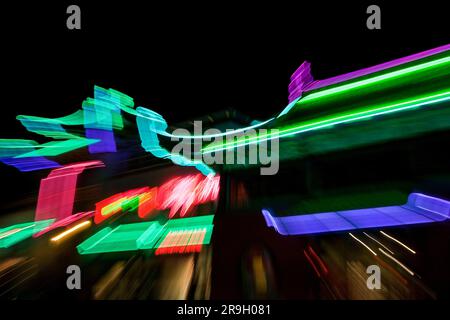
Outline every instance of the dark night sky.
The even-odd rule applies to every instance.
[[[261,2],[225,1],[184,1],[180,3],[172,1],[113,2],[107,1],[60,1],[53,3],[32,1],[28,4],[21,1],[2,6],[1,24],[2,58],[2,125],[0,138],[34,139],[39,142],[47,141],[25,130],[15,118],[19,114],[57,117],[69,114],[80,108],[82,100],[93,95],[94,84],[119,90],[133,97],[136,104],[150,108],[162,114],[170,123],[189,119],[232,106],[260,121],[281,111],[287,103],[289,77],[304,60],[312,61],[312,71],[316,79],[325,78],[450,43],[450,32],[448,13],[443,2],[397,2],[393,3],[377,2],[382,12],[382,30],[370,30],[366,28],[366,7],[373,2],[348,3],[343,1],[317,2],[307,5],[297,0],[296,5],[272,1],[265,4]],[[82,12],[82,31],[66,30],[66,7],[71,4],[79,4]],[[3,166],[2,173],[11,171]]]
[[[2,74],[7,83],[3,83],[4,122],[15,132],[2,131],[2,136],[26,136],[15,117],[18,113],[53,117],[65,115],[79,108],[82,100],[93,93],[93,84],[117,89],[132,96],[137,104],[152,108],[161,113],[169,122],[195,118],[211,111],[233,107],[258,119],[263,119],[281,110],[287,102],[287,87],[291,73],[306,59],[311,61],[315,78],[323,78],[435,47],[450,42],[450,30],[447,12],[443,5],[420,5],[407,2],[395,5],[380,3],[382,14],[382,30],[368,30],[365,25],[367,5],[372,3],[345,4],[341,1],[307,6],[299,2],[295,5],[255,2],[253,6],[229,1],[187,2],[145,1],[151,5],[94,1],[73,1],[81,6],[82,14],[82,31],[68,31],[65,26],[67,2],[51,4],[41,2],[30,5],[18,4],[2,9]]]

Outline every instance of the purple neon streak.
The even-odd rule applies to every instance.
[[[343,211],[280,217],[275,217],[267,210],[263,209],[262,212],[268,227],[274,227],[277,232],[283,235],[301,235],[345,231],[359,229],[374,228],[405,225],[440,222],[450,219],[450,202],[445,200],[417,193],[413,193],[408,196],[408,201],[405,205]]]
[[[56,162],[47,159],[43,157],[16,158],[12,157],[7,157],[9,158],[4,158],[0,159],[4,163],[8,165],[12,166],[16,168],[22,172],[27,172],[45,169],[62,167]]]
[[[342,82],[355,78],[363,76],[401,65],[407,63],[430,56],[449,50],[450,50],[450,43],[439,47],[404,57],[370,67],[362,69],[341,75],[322,80],[315,81],[306,86],[303,92],[309,91]]]
[[[88,145],[88,149],[91,154],[97,153],[110,152],[116,152],[116,145],[114,137],[114,132],[107,130],[99,129],[85,128],[86,138],[91,139],[99,139],[102,140],[94,144]]]

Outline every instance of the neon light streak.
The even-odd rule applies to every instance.
[[[83,103],[85,122],[86,138],[100,139],[100,142],[89,146],[89,153],[116,152],[116,146],[113,129],[123,129],[123,121],[120,112],[121,97],[113,94],[109,91],[100,87],[96,86],[94,88],[94,99],[88,98]]]
[[[384,248],[392,254],[394,255],[394,252],[392,251],[386,246],[380,242],[378,241],[374,238],[365,232],[362,233],[372,240]]]
[[[76,247],[80,254],[87,254],[130,251],[148,249],[152,249],[154,245],[161,235],[165,227],[161,225],[157,222],[153,221],[151,222],[144,222],[120,225],[115,228],[108,227],[101,230]]]
[[[1,229],[0,230],[0,248],[8,248],[15,244],[24,240],[31,237],[35,232],[38,232],[47,227],[55,220],[51,219],[49,220],[42,221],[23,223],[14,225]]]
[[[157,246],[155,253],[155,255],[167,254],[171,254],[175,253],[180,254],[185,253],[200,252],[203,244],[209,244],[212,231],[212,226],[202,228],[182,229],[174,231],[169,231],[163,238]]]
[[[340,93],[354,89],[361,89],[361,88],[369,85],[373,85],[379,82],[397,78],[401,76],[409,75],[414,72],[420,71],[437,67],[450,63],[450,57],[445,57],[436,60],[409,67],[377,76],[367,79],[358,81],[333,88],[322,90],[318,92],[312,93],[302,98],[298,103],[301,104],[305,102],[314,100],[328,96]]]
[[[325,274],[329,273],[328,272],[328,270],[325,265],[325,264],[322,260],[316,253],[310,245],[308,245],[308,249],[312,256],[316,259],[319,264],[319,265]]]
[[[47,178],[41,180],[35,216],[35,221],[47,220],[48,219],[62,220],[72,215],[73,206],[74,202],[78,175],[82,173],[85,169],[100,167],[104,166],[103,162],[99,161],[88,161],[67,165],[61,168],[55,169],[51,171]]]
[[[108,218],[120,212],[127,210],[134,210],[138,207],[139,203],[138,201],[135,208],[133,205],[133,200],[138,200],[141,194],[145,193],[149,191],[149,187],[143,187],[116,194],[96,203],[96,209],[94,219],[94,223],[98,224],[102,222]]]
[[[57,156],[89,145],[97,142],[100,140],[96,139],[76,138],[78,139],[71,139],[63,141],[53,141],[38,145],[34,146],[41,149],[32,151],[16,156],[16,158],[38,157],[43,156]]]
[[[158,132],[167,130],[167,124],[163,117],[157,113],[151,110],[139,106],[136,110],[138,114],[136,119],[140,137],[142,142],[142,147],[156,157],[170,160],[175,164],[182,166],[193,166],[203,174],[206,175],[214,175],[215,171],[207,165],[200,161],[192,160],[178,154],[172,153],[161,147],[158,137]]]
[[[183,177],[178,177],[170,180],[160,187],[158,191],[159,209],[166,209],[170,208],[169,218],[172,218],[180,209],[180,216],[182,217],[186,215],[193,206],[203,203],[216,200],[218,196],[220,184],[220,176],[209,176],[205,177],[199,174]]]
[[[33,235],[34,239],[48,232],[61,227],[65,227],[79,220],[86,218],[90,218],[94,215],[94,211],[89,211],[91,212],[84,212],[71,215],[65,218],[54,223],[48,227],[37,233]]]
[[[332,212],[308,214],[278,217],[274,215],[266,209],[261,210],[268,227],[274,227],[277,232],[283,235],[299,235],[323,233],[393,226],[432,223],[445,221],[450,218],[450,202],[445,200],[416,193],[411,193],[408,198],[408,202],[402,206],[393,206],[352,210]],[[417,208],[417,204],[421,204],[421,208]]]
[[[213,143],[201,149],[203,153],[208,153],[226,150],[259,142],[270,140],[276,138],[280,138],[320,129],[327,128],[337,125],[361,120],[373,117],[412,109],[450,100],[450,91],[446,91],[428,96],[389,105],[375,106],[370,107],[363,110],[359,109],[352,112],[343,113],[336,115],[319,118],[311,121],[306,121],[290,127],[281,128],[274,133],[262,134],[258,136],[239,138],[230,142],[219,144]]]
[[[374,251],[367,245],[362,241],[355,236],[351,233],[348,233],[350,236],[361,244],[367,249],[374,255],[377,256],[376,252]]]
[[[303,252],[308,261],[313,268],[316,274],[320,279],[321,277],[320,273],[318,269],[319,268],[317,268],[309,255],[306,250],[303,250]]]
[[[61,239],[66,238],[72,236],[76,233],[80,232],[90,227],[91,225],[91,221],[88,220],[88,221],[81,222],[72,227],[56,236],[50,239],[53,242],[59,242]]]
[[[341,82],[348,81],[352,79],[368,75],[372,73],[378,72],[399,66],[403,64],[414,62],[416,60],[425,58],[450,50],[450,45],[447,44],[442,46],[411,55],[393,60],[377,65],[355,71],[326,79],[322,80],[314,81],[308,85],[304,91],[308,91],[336,84]]]
[[[14,167],[23,172],[26,172],[44,169],[62,167],[58,163],[47,159],[43,157],[17,158],[17,156],[28,152],[36,147],[37,142],[31,140],[13,139],[0,139],[0,161],[6,164]]]
[[[389,258],[395,262],[406,271],[412,276],[414,276],[414,272],[413,272],[403,264],[395,258],[386,252],[379,248],[380,251]]]
[[[390,239],[394,241],[409,251],[414,254],[416,254],[416,252],[400,241],[391,236],[386,233],[382,231],[380,231],[381,234]]]
[[[88,254],[156,249],[161,248],[156,254],[197,252],[201,250],[202,246],[210,242],[213,227],[212,223],[214,215],[170,220],[162,226],[159,222],[153,221],[119,225],[115,228],[107,227],[101,230],[76,247],[80,254]],[[164,243],[163,247],[160,246]]]
[[[145,218],[149,216],[156,208],[157,206],[157,201],[156,203],[158,192],[158,188],[154,187],[155,188],[151,188],[148,192],[145,192],[139,195],[139,199],[138,216],[141,218]]]

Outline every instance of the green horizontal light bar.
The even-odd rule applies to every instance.
[[[328,96],[358,88],[359,89],[366,86],[371,85],[387,80],[391,80],[401,76],[405,76],[418,71],[423,71],[437,67],[440,67],[446,64],[450,64],[450,56],[409,67],[370,78],[368,79],[362,80],[332,88],[322,90],[305,96],[296,103],[300,104]]]
[[[417,98],[388,105],[379,105],[353,110],[350,112],[339,113],[331,116],[327,116],[309,121],[302,122],[292,126],[282,128],[276,133],[269,133],[257,136],[247,137],[243,136],[234,141],[218,144],[213,143],[202,149],[202,153],[208,153],[226,150],[255,143],[294,135],[310,131],[331,127],[335,125],[357,121],[380,115],[403,111],[450,100],[450,91],[443,91],[445,92],[436,93],[432,95]]]
[[[77,249],[80,254],[85,254],[102,253],[115,252],[134,251],[142,249],[151,249],[159,238],[165,228],[157,222],[151,221],[153,222],[145,222],[119,225],[119,226],[113,229],[109,227],[103,229],[77,246]]]
[[[115,228],[107,227],[101,230],[77,246],[78,252],[83,255],[88,254],[132,251],[156,248],[155,244],[161,239],[165,237],[169,232],[190,229],[205,229],[206,233],[203,242],[208,243],[211,236],[213,215],[203,216],[177,219],[169,220],[166,224],[162,225],[158,222],[154,221],[119,225]]]
[[[211,225],[213,223],[214,215],[206,215],[204,216],[199,216],[186,218],[172,219],[167,222],[167,228],[173,229],[178,228],[184,228],[194,226],[198,227],[201,226]]]
[[[51,225],[54,221],[54,219],[45,220],[41,221],[24,223],[20,224],[13,225],[2,229],[0,229],[0,248],[8,248],[13,245],[32,236],[34,234],[41,231]]]

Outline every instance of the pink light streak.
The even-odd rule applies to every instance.
[[[48,177],[41,180],[36,211],[35,214],[35,221],[39,221],[51,219],[55,219],[56,222],[66,219],[72,215],[78,175],[86,169],[95,168],[104,166],[103,161],[88,161],[86,162],[76,163],[52,170],[48,176]]]

